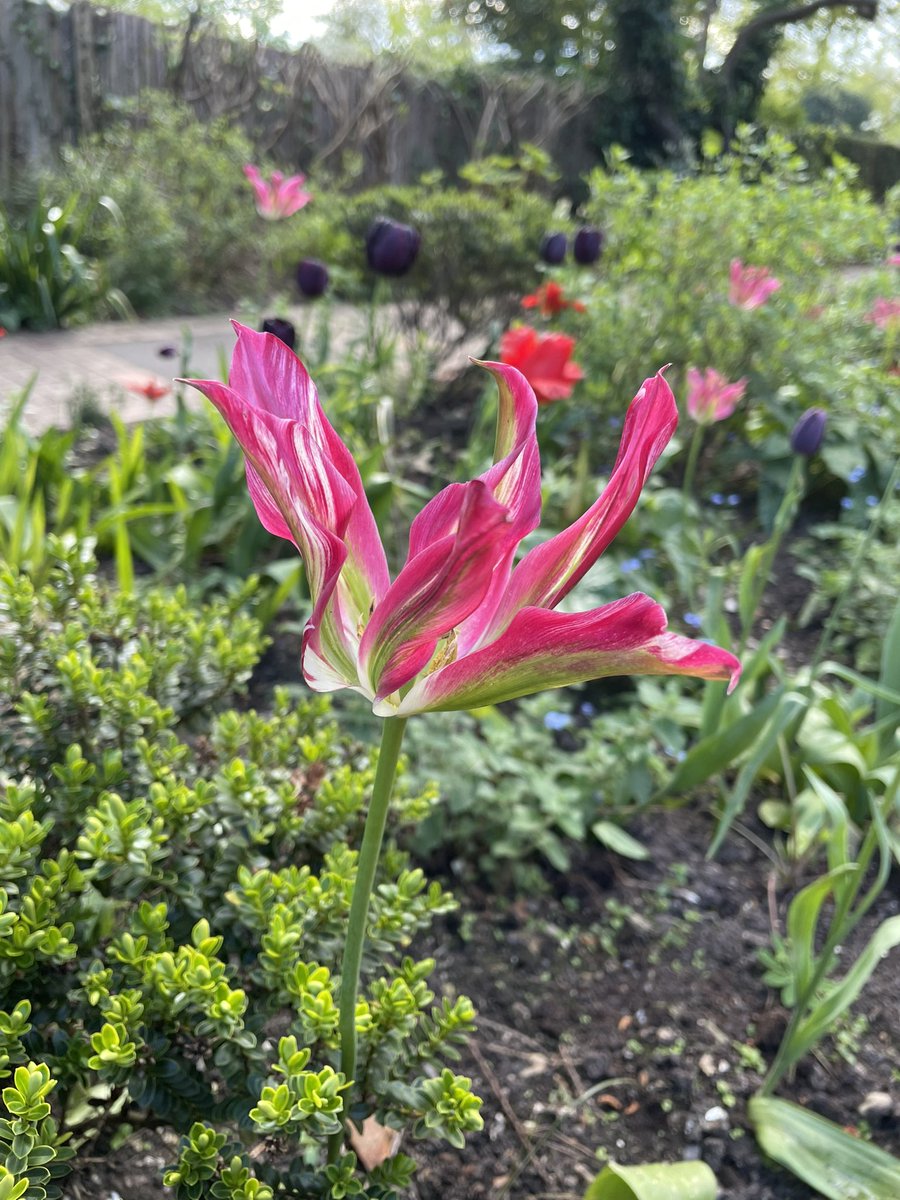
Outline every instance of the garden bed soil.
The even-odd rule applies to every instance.
[[[456,1069],[468,1075],[484,1101],[485,1129],[461,1152],[424,1143],[409,1148],[421,1164],[412,1197],[427,1200],[578,1200],[607,1157],[626,1164],[702,1157],[715,1171],[727,1200],[810,1200],[816,1194],[781,1169],[764,1163],[746,1119],[746,1102],[760,1086],[762,1060],[771,1061],[787,1019],[775,993],[762,982],[758,951],[768,945],[772,919],[783,929],[786,902],[803,880],[786,880],[776,873],[766,833],[760,827],[731,833],[715,863],[703,859],[714,825],[706,813],[684,809],[649,814],[632,829],[652,853],[645,863],[626,862],[595,846],[583,851],[571,872],[548,879],[548,893],[519,897],[459,888],[462,907],[414,951],[438,960],[433,983],[439,993],[471,995],[479,1012],[479,1030]],[[898,964],[897,955],[881,963],[848,1020],[806,1060],[779,1092],[896,1153],[900,1152],[900,1049],[896,1043]],[[161,1200],[160,1167],[174,1158],[174,1145],[137,1137],[110,1162],[95,1165],[67,1190],[71,1196]],[[877,1120],[859,1113],[872,1092],[891,1093],[894,1111]],[[900,910],[896,884],[883,897],[870,925]]]
[[[469,896],[451,938],[433,949],[444,985],[473,996],[480,1015],[479,1034],[461,1066],[484,1099],[485,1132],[460,1155],[443,1151],[427,1161],[418,1175],[420,1196],[448,1200],[576,1200],[607,1157],[626,1164],[701,1157],[713,1168],[728,1200],[808,1200],[817,1194],[777,1167],[764,1164],[746,1119],[746,1102],[760,1087],[762,1060],[772,1061],[788,1016],[762,978],[757,952],[767,945],[773,918],[783,932],[786,902],[803,881],[778,878],[763,829],[731,833],[715,863],[702,857],[715,827],[705,814],[682,809],[648,815],[634,831],[652,852],[647,863],[626,863],[596,848],[583,854],[577,869],[555,879],[555,895],[505,902]],[[882,963],[847,1021],[803,1063],[778,1093],[874,1140],[891,1153],[900,1152],[900,1051],[896,1039],[900,975],[897,956]],[[860,1114],[872,1092],[893,1093],[893,1110],[876,1121]],[[896,884],[872,923],[900,909]]]

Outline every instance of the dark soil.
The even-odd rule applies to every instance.
[[[438,960],[432,983],[438,992],[470,995],[479,1011],[479,1030],[456,1069],[470,1077],[484,1101],[485,1131],[470,1138],[465,1151],[408,1146],[420,1164],[413,1197],[424,1200],[578,1200],[607,1157],[627,1164],[701,1157],[714,1169],[726,1200],[813,1200],[816,1194],[778,1167],[764,1163],[748,1124],[745,1106],[762,1081],[757,1067],[773,1058],[787,1019],[775,993],[762,982],[758,951],[768,945],[772,919],[783,929],[786,904],[802,880],[778,876],[762,828],[731,833],[716,863],[703,859],[714,826],[708,815],[687,809],[650,814],[633,829],[652,853],[647,863],[626,863],[597,847],[584,851],[570,873],[548,880],[548,893],[516,898],[466,888],[460,909],[414,951]],[[898,956],[882,962],[847,1021],[808,1058],[779,1093],[874,1141],[892,1154],[900,1152],[900,1048],[897,1043]],[[66,1190],[76,1200],[119,1194],[125,1200],[162,1200],[161,1167],[175,1158],[175,1138],[156,1135],[133,1138],[113,1160],[98,1163]],[[872,1091],[893,1094],[893,1115],[866,1123],[858,1110]],[[900,910],[896,882],[859,936],[860,945],[879,921]]]
[[[703,861],[713,826],[705,815],[685,810],[654,814],[636,831],[653,854],[647,864],[624,864],[598,849],[584,854],[578,868],[556,881],[556,895],[509,901],[469,895],[443,938],[431,946],[445,990],[471,995],[479,1012],[479,1032],[458,1070],[470,1075],[484,1102],[485,1131],[460,1154],[444,1150],[422,1162],[417,1182],[421,1200],[475,1200],[479,1197],[539,1200],[577,1200],[608,1156],[626,1164],[701,1157],[713,1168],[728,1200],[808,1200],[816,1194],[777,1167],[764,1164],[746,1118],[745,1104],[762,1082],[753,1060],[772,1061],[787,1019],[776,994],[762,982],[757,952],[768,944],[772,914],[782,929],[789,891],[764,852],[762,833],[732,834],[716,863]],[[839,1032],[805,1061],[778,1094],[809,1107],[838,1124],[868,1134],[888,1152],[900,1152],[900,1048],[896,1043],[898,961],[883,962]],[[894,1112],[876,1127],[865,1124],[858,1110],[871,1091],[893,1092]],[[884,898],[875,922],[900,909],[896,890]]]

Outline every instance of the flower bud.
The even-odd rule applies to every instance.
[[[296,271],[296,279],[299,290],[302,294],[311,299],[321,297],[327,289],[329,281],[329,273],[327,267],[319,261],[314,259],[304,259],[298,265]]]
[[[294,326],[290,321],[276,317],[263,319],[261,330],[264,333],[269,333],[280,339],[289,349],[293,350],[296,342],[296,334]]]
[[[797,422],[791,434],[790,441],[791,448],[795,453],[810,457],[819,451],[823,438],[826,422],[826,414],[824,410],[817,408],[810,408],[803,413]]]
[[[415,228],[380,216],[371,225],[366,237],[366,252],[369,266],[378,273],[390,276],[398,277],[407,273],[415,262],[421,242],[421,235]]]
[[[573,255],[576,262],[581,265],[588,266],[597,262],[601,255],[604,242],[604,235],[598,227],[586,226],[578,230],[575,236],[573,246]]]
[[[567,248],[567,235],[563,232],[556,232],[545,236],[542,240],[539,253],[542,260],[549,265],[559,265],[564,261]]]

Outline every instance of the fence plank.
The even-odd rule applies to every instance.
[[[31,0],[0,0],[0,194],[7,194],[24,171],[52,162],[60,149],[101,127],[122,101],[146,89],[166,89],[188,102],[202,119],[226,115],[246,131],[260,157],[271,156],[285,166],[306,170],[322,166],[338,171],[352,157],[362,163],[359,185],[408,182],[437,167],[451,174],[474,153],[511,150],[527,141],[544,146],[572,177],[597,161],[590,134],[601,99],[552,80],[530,81],[469,78],[464,91],[413,77],[398,65],[378,62],[355,66],[327,63],[311,46],[292,52],[207,35],[184,40],[185,30],[166,30],[131,14],[99,9],[82,0],[62,12]]]

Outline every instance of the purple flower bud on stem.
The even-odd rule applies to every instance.
[[[567,235],[562,232],[556,232],[545,236],[542,240],[539,253],[542,260],[549,265],[559,265],[564,261],[567,248]]]
[[[581,265],[586,266],[592,265],[598,261],[602,252],[604,241],[604,235],[600,229],[592,226],[588,226],[580,228],[575,236],[573,246],[573,255],[576,262]]]
[[[298,265],[296,271],[296,279],[299,290],[306,297],[313,299],[321,297],[327,289],[329,281],[329,273],[327,267],[319,261],[314,259],[304,259]]]
[[[261,328],[262,333],[269,333],[280,339],[289,349],[293,350],[296,343],[296,332],[292,323],[282,318],[273,317],[264,319]]]
[[[414,264],[421,244],[421,234],[414,228],[380,216],[371,225],[366,237],[366,252],[369,266],[378,273],[396,277],[406,274]]]
[[[790,438],[791,449],[796,453],[809,457],[818,452],[822,442],[827,418],[824,410],[817,408],[810,408],[803,413],[795,425]]]

